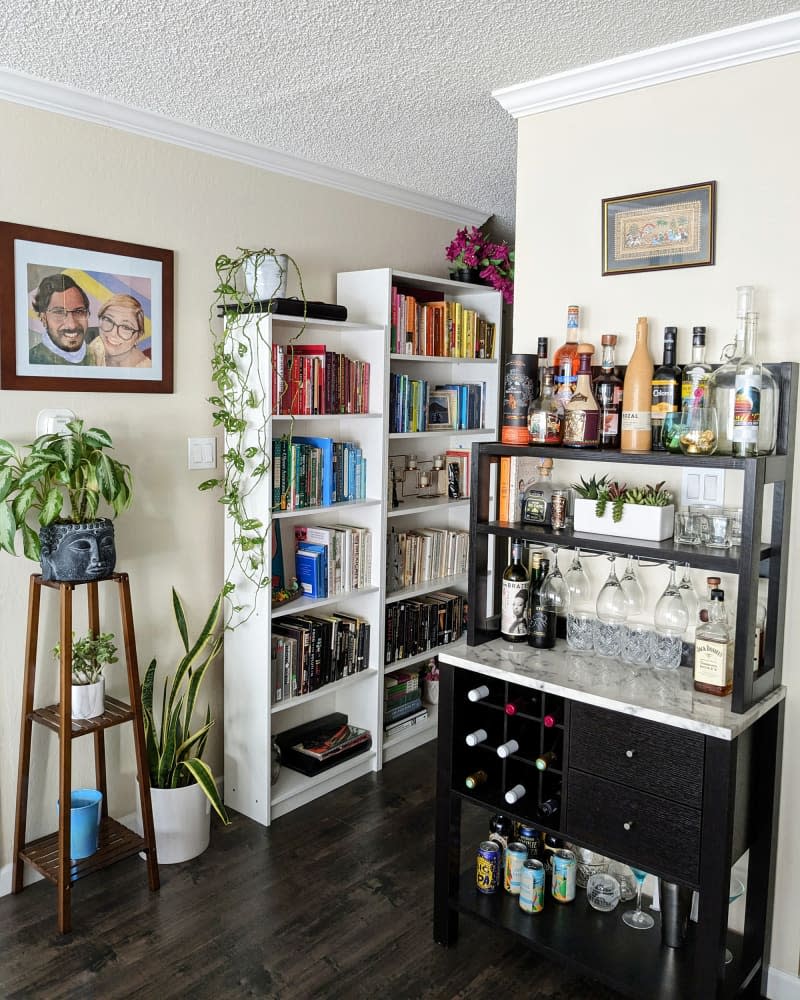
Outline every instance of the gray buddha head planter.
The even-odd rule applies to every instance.
[[[111,575],[115,567],[116,557],[113,522],[106,518],[100,518],[91,522],[79,524],[69,523],[54,523],[41,528],[40,535],[42,578],[47,581],[85,582],[105,579]]]

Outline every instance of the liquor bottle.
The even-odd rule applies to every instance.
[[[662,433],[664,421],[667,414],[679,413],[681,398],[681,369],[675,364],[677,331],[677,327],[669,326],[664,328],[663,362],[654,370],[651,382],[651,447],[654,452],[667,450],[662,442]]]
[[[746,315],[754,310],[754,290],[752,285],[737,287],[737,317],[736,336],[732,357],[712,372],[708,385],[709,405],[714,406],[717,412],[718,428],[717,453],[729,455],[733,453],[733,438],[736,392],[736,373],[739,361],[745,353]],[[758,454],[769,454],[774,450],[776,441],[779,392],[774,378],[768,368],[764,367],[762,373],[758,435]],[[755,341],[752,346],[752,354],[757,355]]]
[[[729,694],[732,689],[733,651],[733,643],[724,604],[724,592],[718,588],[712,589],[708,623],[697,628],[695,645],[694,688],[699,691],[722,696]]]
[[[523,496],[522,509],[521,514],[523,523],[529,523],[547,526],[551,524],[552,494],[555,487],[552,478],[553,459],[548,458],[540,460],[538,477],[526,490]]]
[[[720,587],[722,578],[714,576],[706,578],[707,589],[705,599],[700,601],[698,607],[698,624],[709,622],[710,617],[709,613],[711,601],[711,595],[714,589]]]
[[[576,380],[578,369],[578,362],[577,353],[580,326],[578,306],[568,306],[566,341],[555,351],[553,363],[559,371],[559,376],[568,380],[566,384],[570,391]],[[566,360],[570,362],[570,371],[561,368]]]
[[[564,412],[571,399],[573,394],[572,367],[572,361],[570,357],[565,357],[559,366],[554,366],[556,373],[555,380],[556,386],[555,397]]]
[[[702,407],[708,405],[708,385],[712,370],[711,366],[705,362],[706,342],[706,326],[694,326],[692,337],[692,353],[691,362],[685,366],[682,376],[681,393],[682,406],[689,404]]]
[[[600,416],[599,444],[601,449],[618,449],[620,445],[620,425],[623,391],[623,380],[615,373],[615,348],[618,337],[614,334],[603,334],[601,340],[603,349],[600,374],[595,378],[593,385],[594,394],[599,406]]]
[[[543,717],[542,723],[545,728],[554,728],[563,722],[563,709],[556,709],[547,712]]]
[[[623,452],[641,453],[651,451],[651,384],[653,373],[653,364],[648,345],[648,317],[639,317],[637,321],[635,347],[624,376],[621,428],[621,448]]]
[[[488,781],[488,776],[485,770],[479,770],[467,776],[465,780],[465,784],[468,789],[473,790]]]
[[[516,784],[506,792],[504,798],[507,803],[513,805],[523,798],[526,794],[526,788],[521,784]]]
[[[539,337],[537,341],[537,347],[538,363],[540,372],[544,372],[548,366],[548,337]]]
[[[549,571],[549,561],[543,558],[540,562],[539,576],[535,584],[531,589],[530,602],[531,608],[528,624],[528,641],[531,646],[541,649],[549,649],[555,646],[558,603],[557,596],[554,592],[552,581]]]
[[[592,390],[591,361],[594,351],[591,344],[582,343],[578,347],[579,368],[575,390],[565,409],[563,445],[578,448],[590,448],[597,447],[599,440],[599,407]]]
[[[481,728],[470,733],[464,738],[467,745],[472,747],[480,744],[488,739],[488,734],[486,730]]]
[[[543,386],[544,376],[547,365],[548,338],[544,337],[539,337],[537,343],[537,353],[536,378],[531,391],[529,410],[540,397]]]
[[[539,398],[530,405],[528,413],[528,426],[530,443],[544,445],[559,445],[562,439],[564,410],[560,400],[555,396],[554,377],[554,368],[544,368],[542,388]]]
[[[496,835],[507,840],[512,839],[514,832],[514,823],[512,819],[502,814],[495,814],[490,818],[489,827],[490,835]]]
[[[512,560],[504,572],[502,580],[501,603],[501,618],[500,631],[503,638],[511,642],[523,642],[527,640],[527,612],[529,577],[527,572],[521,561],[522,545],[516,541],[512,545]]]
[[[510,716],[520,713],[529,714],[533,714],[537,708],[538,702],[536,696],[519,696],[506,703],[505,708],[505,713]]]
[[[746,317],[744,354],[738,360],[735,376],[735,389],[732,437],[732,454],[739,457],[755,457],[758,453],[758,445],[763,377],[762,365],[756,360],[754,353],[758,314],[750,311]]]
[[[518,752],[520,748],[520,746],[517,740],[513,738],[498,746],[496,753],[499,757],[506,758]]]
[[[561,802],[560,795],[554,795],[549,798],[540,804],[537,811],[540,817],[549,819],[555,817],[560,810]]]
[[[538,756],[535,761],[536,768],[541,771],[545,771],[554,766],[558,763],[559,756],[556,749],[552,748]]]
[[[489,697],[490,689],[485,685],[481,685],[472,689],[467,692],[467,699],[472,702],[478,702]]]

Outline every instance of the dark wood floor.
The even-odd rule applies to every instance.
[[[618,995],[539,958],[501,932],[462,916],[458,946],[446,950],[432,941],[432,875],[435,744],[430,744],[275,822],[268,830],[238,815],[227,829],[213,823],[211,846],[201,857],[180,865],[161,866],[161,891],[148,892],[144,862],[132,858],[73,887],[73,933],[62,937],[56,932],[54,887],[40,881],[19,895],[0,898],[0,997],[7,998],[210,998],[391,998],[490,1000],[512,997],[533,1000],[619,1000]],[[484,835],[486,816],[464,816],[477,842]]]

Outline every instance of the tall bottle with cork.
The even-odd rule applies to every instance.
[[[572,305],[568,307],[566,338],[565,342],[556,350],[553,359],[553,364],[557,369],[559,379],[569,379],[565,386],[571,392],[577,379],[579,361],[577,353],[579,341],[580,319],[578,306]],[[570,368],[568,372],[563,368],[566,361],[570,361]],[[559,386],[563,388],[563,381]]]
[[[576,387],[572,397],[565,409],[563,444],[570,447],[581,448],[597,448],[599,441],[599,424],[600,416],[599,407],[592,390],[591,360],[594,352],[592,344],[583,343],[578,346],[579,369]]]
[[[522,544],[515,540],[512,545],[512,553],[511,562],[503,573],[501,596],[501,616],[500,631],[503,638],[511,642],[526,642],[528,637],[527,615],[529,576],[521,560]]]
[[[620,424],[623,390],[623,381],[615,372],[615,349],[618,337],[614,334],[603,334],[601,339],[602,349],[601,372],[595,379],[593,385],[594,394],[600,410],[600,423],[599,444],[601,449],[619,449],[621,429]]]
[[[654,367],[648,344],[649,325],[647,317],[639,317],[637,321],[635,346],[624,377],[622,411],[621,448],[623,452],[642,453],[651,451],[651,386]]]
[[[651,382],[651,446],[653,451],[663,451],[667,449],[662,440],[662,431],[666,417],[679,413],[681,390],[681,369],[675,364],[677,333],[677,326],[667,326],[664,330],[663,361],[655,370]]]

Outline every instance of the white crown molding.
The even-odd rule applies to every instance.
[[[619,57],[608,61],[496,90],[491,94],[510,115],[519,118],[747,63],[800,51],[800,13],[792,13],[747,25],[736,27]]]
[[[139,110],[69,87],[49,82],[24,74],[0,68],[0,99],[114,128],[332,188],[461,224],[480,226],[486,221],[489,213],[425,195],[394,185],[373,180],[351,172],[323,165],[272,149],[232,138],[210,130],[181,123],[155,113]]]

